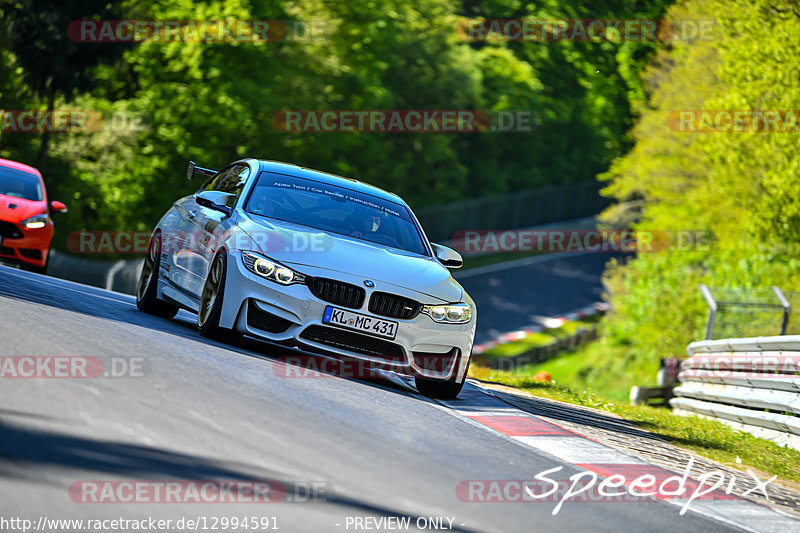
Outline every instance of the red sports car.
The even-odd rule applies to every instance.
[[[54,201],[48,205],[45,186],[41,174],[37,169],[24,164],[0,158],[0,262],[10,262],[20,265],[23,269],[43,273],[46,269],[50,246],[54,231],[54,226],[50,212],[66,212],[67,208],[63,203]]]

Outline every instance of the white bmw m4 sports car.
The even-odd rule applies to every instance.
[[[462,266],[461,256],[449,248],[429,242],[411,209],[396,195],[358,181],[279,162],[246,159],[216,171],[189,165],[187,177],[202,173],[209,178],[196,193],[177,200],[154,228],[137,289],[137,307],[144,312],[171,318],[182,308],[195,313],[201,335],[229,340],[244,335],[331,357],[353,358],[415,379],[418,391],[432,397],[453,398],[459,394],[467,373],[476,326],[475,304],[447,270]]]

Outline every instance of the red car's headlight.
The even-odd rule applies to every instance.
[[[22,221],[22,223],[26,228],[31,229],[37,229],[42,228],[46,226],[49,220],[49,216],[46,214],[39,214]]]

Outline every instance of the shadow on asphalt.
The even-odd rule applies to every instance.
[[[165,481],[190,480],[201,481],[224,480],[258,482],[268,481],[281,483],[291,495],[294,486],[306,487],[304,483],[279,478],[274,472],[247,470],[247,465],[223,462],[153,447],[66,435],[7,422],[6,416],[28,416],[39,419],[38,415],[0,409],[0,477],[54,483],[52,479],[54,471],[66,469],[75,470],[77,475],[74,481],[91,478],[92,474],[107,474],[128,476],[127,480],[161,480]],[[419,516],[335,494],[335,488],[329,487],[326,491],[323,500],[308,505],[332,505],[371,515],[407,517],[415,521]]]
[[[228,344],[204,338],[199,334],[193,321],[189,320],[190,315],[181,310],[175,319],[165,319],[146,314],[137,310],[133,296],[109,292],[90,286],[79,285],[82,292],[75,292],[75,284],[52,278],[42,277],[47,283],[43,284],[37,275],[21,273],[0,265],[0,297],[49,306],[98,318],[118,321],[217,347],[243,355],[276,361],[292,356],[302,356],[312,368],[322,369],[323,373],[351,379],[395,393],[409,394],[409,390],[379,375],[348,375],[348,371],[338,372],[317,355],[278,345],[247,338],[234,344]],[[51,283],[58,285],[65,284],[67,288],[53,287]],[[6,269],[10,275],[6,276]]]

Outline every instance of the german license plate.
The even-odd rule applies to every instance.
[[[398,323],[393,321],[389,321],[329,306],[327,306],[323,318],[324,323],[366,333],[373,335],[390,339],[394,339],[397,332]]]

